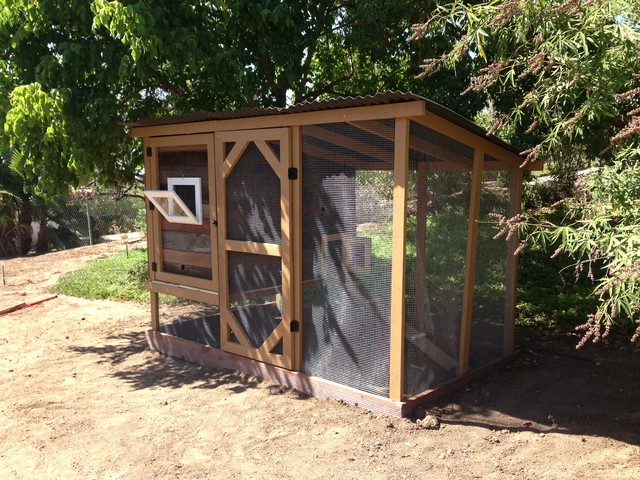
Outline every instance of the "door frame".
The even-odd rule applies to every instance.
[[[299,341],[293,318],[294,297],[293,292],[293,232],[294,228],[292,195],[293,189],[290,173],[292,158],[291,128],[286,127],[266,129],[225,131],[215,133],[215,154],[217,174],[217,201],[219,268],[220,322],[221,350],[291,370],[298,368],[296,346]],[[254,143],[280,180],[281,244],[262,243],[227,239],[226,180],[250,143]],[[281,257],[281,274],[282,320],[260,346],[254,347],[231,310],[230,305],[228,252],[247,253]],[[280,145],[279,158],[266,142],[278,141]],[[282,341],[282,354],[271,352]],[[235,143],[228,155],[226,154],[225,143]]]
[[[146,174],[150,180],[146,188],[156,190],[160,188],[160,175],[158,149],[175,147],[177,150],[191,147],[205,145],[207,152],[207,178],[209,190],[209,198],[208,215],[210,224],[211,258],[212,280],[163,271],[162,217],[156,208],[150,211],[147,205],[147,211],[151,213],[151,221],[148,225],[149,230],[148,234],[150,242],[149,257],[150,265],[156,264],[154,268],[150,268],[149,274],[152,281],[159,281],[216,292],[219,288],[218,250],[217,217],[216,172],[214,150],[214,133],[209,134],[181,135],[162,137],[151,137],[145,143],[145,154],[149,159],[149,170]],[[188,165],[185,165],[185,174],[188,174]],[[147,155],[147,148],[150,148],[151,156]]]

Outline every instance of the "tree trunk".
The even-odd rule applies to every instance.
[[[36,253],[45,253],[49,251],[49,246],[47,224],[48,220],[46,216],[40,218],[40,228],[38,234],[36,245]]]
[[[20,210],[18,216],[18,255],[27,255],[31,249],[32,243],[32,228],[31,223],[33,219],[31,204],[27,201],[25,201]]]

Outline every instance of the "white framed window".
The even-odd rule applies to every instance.
[[[201,179],[198,177],[168,177],[168,190],[145,190],[144,194],[155,206],[159,211],[169,222],[189,224],[202,224],[202,206]]]
[[[176,193],[195,217],[197,221],[196,224],[202,224],[202,202],[201,181],[201,177],[168,177],[168,190],[176,192]]]

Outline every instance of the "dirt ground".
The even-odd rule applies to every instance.
[[[143,336],[150,317],[146,305],[63,297],[1,316],[0,349],[0,478],[53,479],[179,478],[458,479],[640,479],[640,350],[606,346],[575,351],[576,337],[542,337],[525,333],[518,339],[524,354],[502,370],[443,399],[432,407],[440,428],[428,429],[422,423],[390,418],[337,402],[304,397],[261,380],[232,372],[211,370],[181,362],[148,351]],[[6,285],[0,285],[0,308],[45,297],[58,275],[82,266],[85,262],[126,248],[117,242],[38,256],[0,261],[4,265]]]

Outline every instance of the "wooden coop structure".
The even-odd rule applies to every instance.
[[[153,349],[200,364],[238,370],[317,396],[331,397],[393,415],[409,415],[415,405],[494,367],[513,353],[518,238],[494,240],[493,217],[515,215],[520,211],[523,160],[516,150],[466,119],[420,96],[398,92],[301,104],[283,109],[253,109],[142,120],[128,125],[134,136],[142,138],[144,151],[152,325],[146,336]],[[160,314],[159,293],[197,301],[207,313],[164,319]]]

